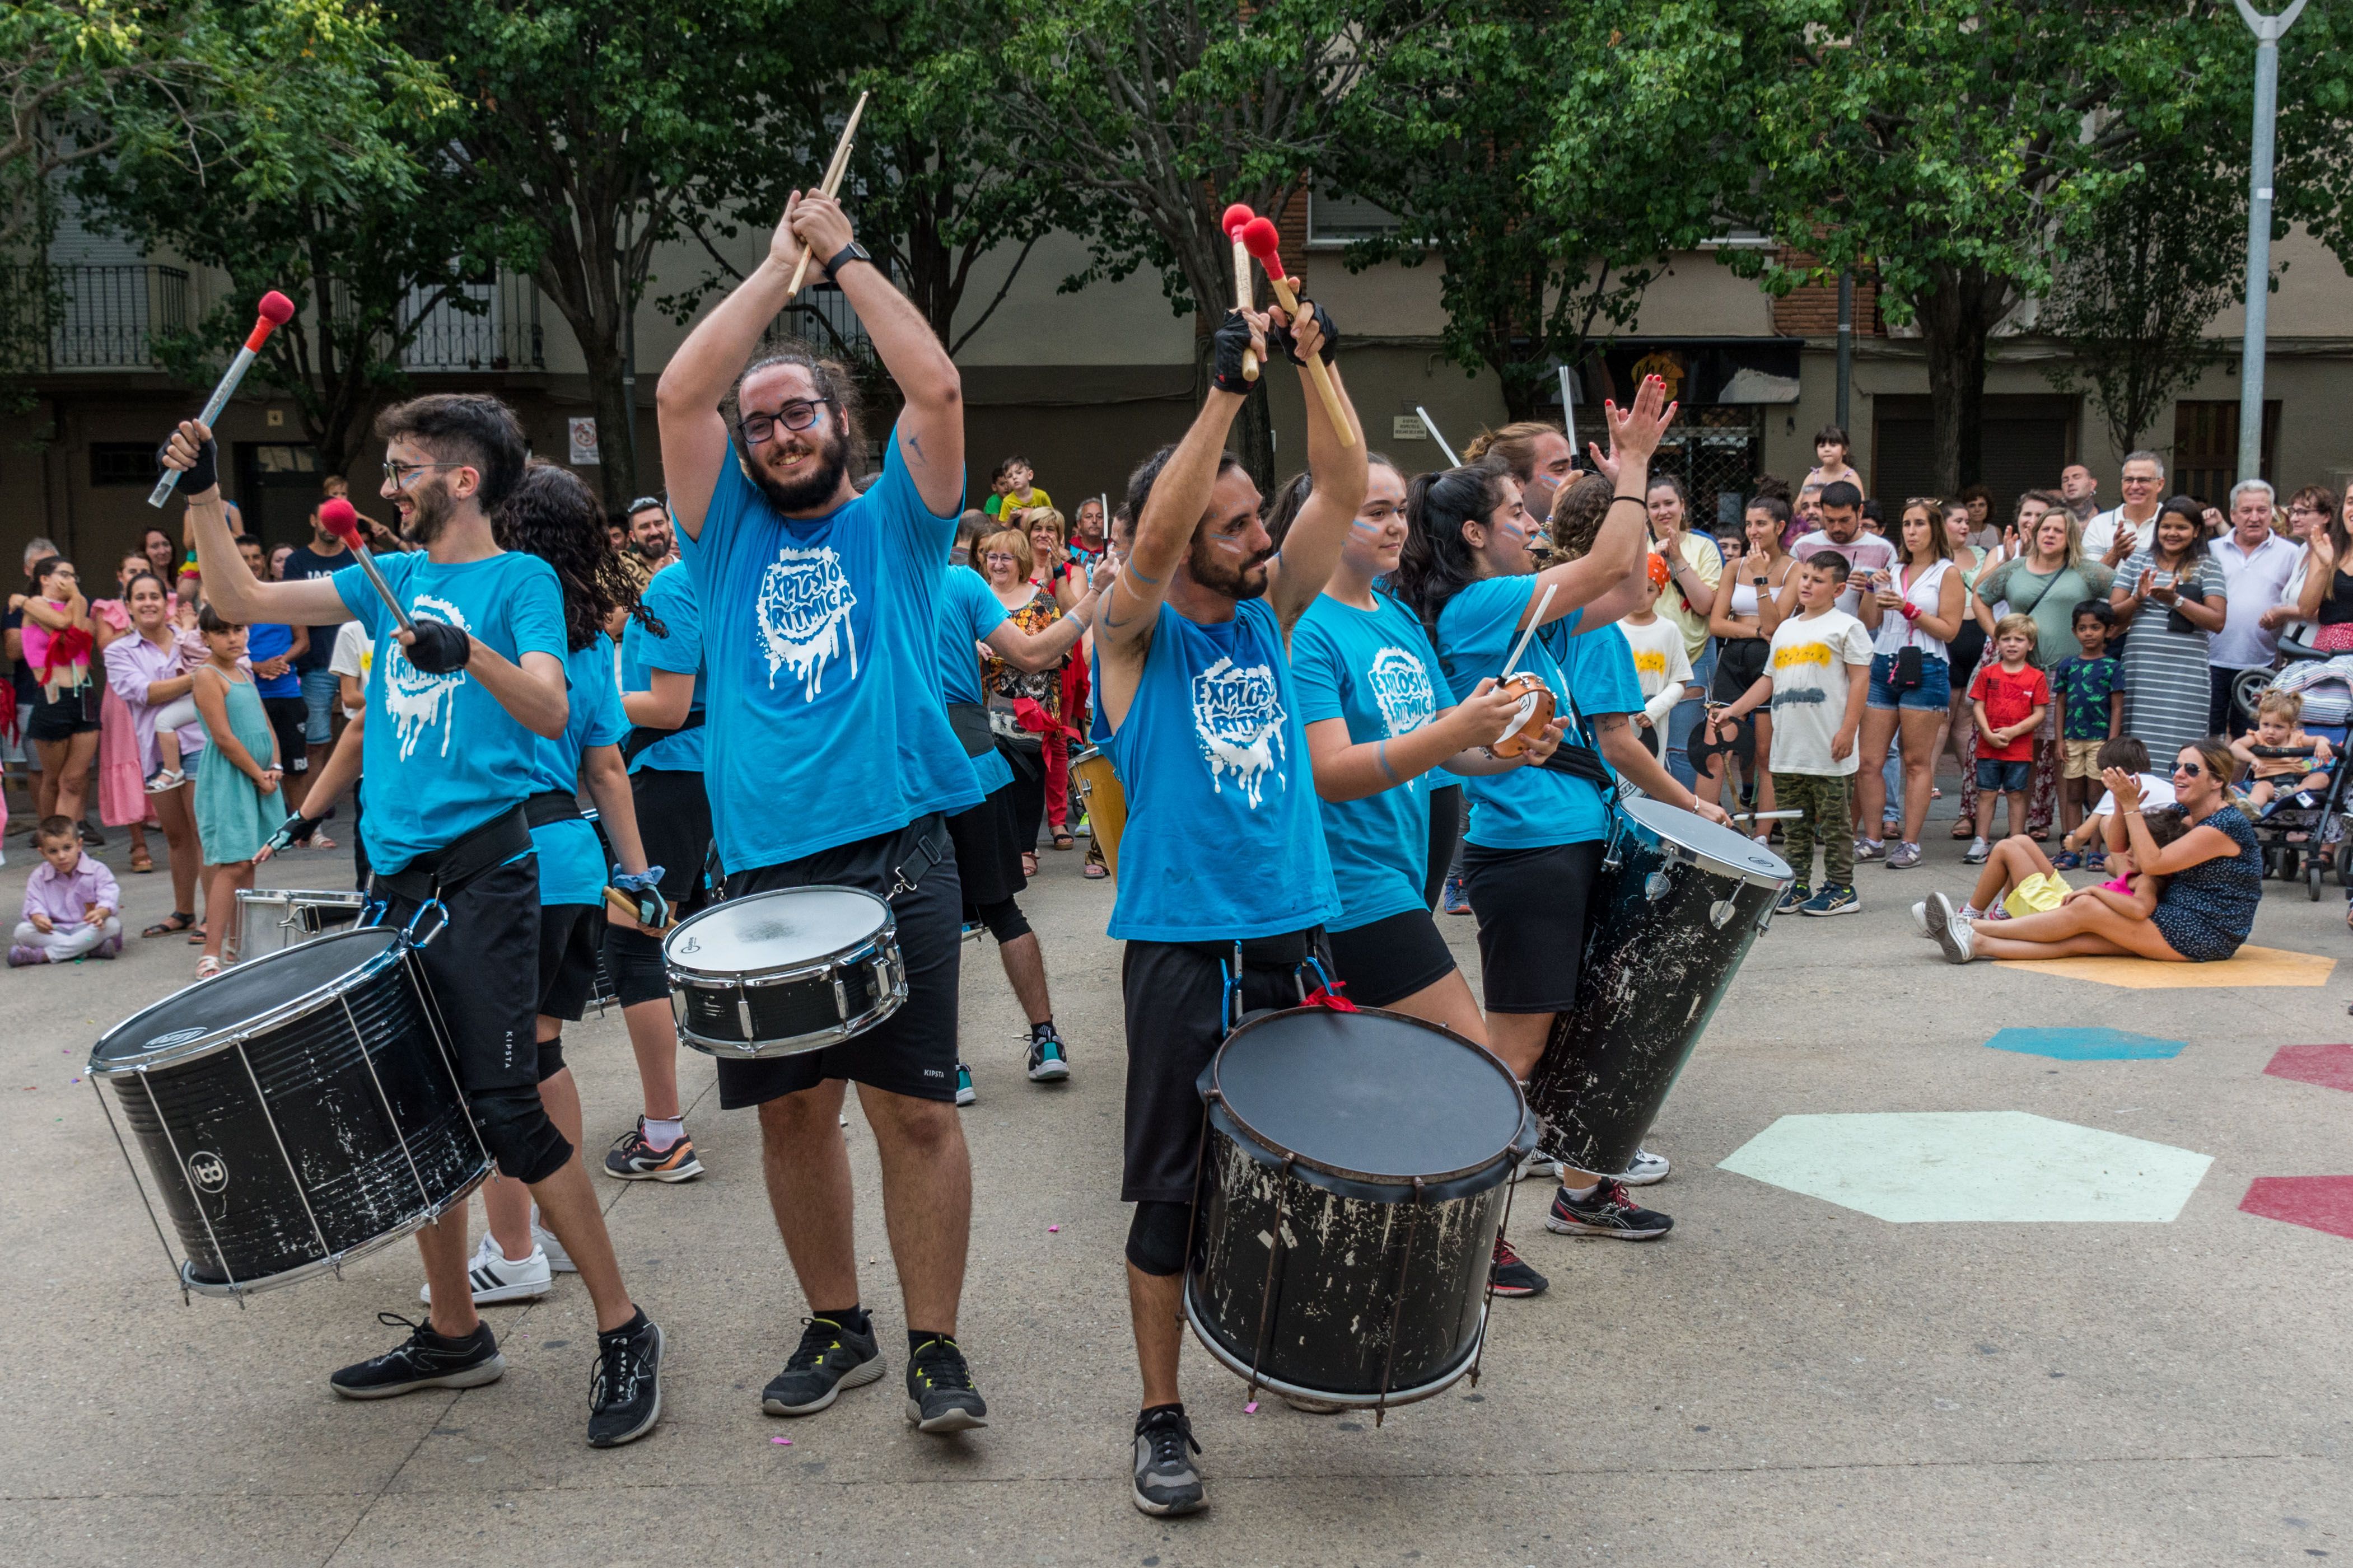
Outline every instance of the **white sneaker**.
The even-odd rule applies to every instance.
[[[1624,1186],[1641,1186],[1653,1184],[1663,1180],[1672,1167],[1668,1159],[1645,1148],[1639,1148],[1626,1170],[1616,1178]]]
[[[506,1258],[494,1238],[486,1233],[470,1263],[469,1275],[473,1303],[478,1306],[538,1299],[547,1294],[552,1286],[551,1261],[543,1247],[535,1247],[528,1258],[519,1261]],[[431,1301],[429,1283],[420,1288],[420,1300],[429,1306]]]
[[[559,1273],[578,1273],[576,1266],[557,1237],[541,1223],[540,1213],[535,1204],[533,1208],[532,1222],[533,1237],[538,1249],[545,1254],[551,1270]]]
[[[1957,964],[1967,964],[1974,956],[1974,931],[1971,923],[1954,909],[1948,897],[1938,891],[1930,895],[1928,913],[1933,935],[1948,962]]]
[[[1561,1167],[1559,1162],[1532,1151],[1515,1168],[1513,1178],[1514,1183],[1530,1179],[1554,1180],[1558,1178]]]
[[[1935,941],[1935,936],[1931,926],[1927,902],[1924,900],[1914,903],[1910,907],[1910,911],[1917,928],[1917,932],[1925,940]]]

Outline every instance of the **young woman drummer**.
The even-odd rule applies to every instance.
[[[1608,405],[1612,452],[1592,457],[1617,488],[1605,521],[1588,554],[1537,574],[1528,545],[1539,524],[1526,515],[1516,482],[1501,470],[1473,467],[1418,478],[1408,491],[1409,531],[1394,582],[1430,633],[1451,686],[1459,692],[1498,676],[1530,626],[1557,623],[1571,637],[1606,623],[1633,600],[1630,589],[1644,572],[1645,488],[1649,461],[1673,414],[1657,378],[1645,378],[1630,411]],[[1608,825],[1600,786],[1588,777],[1545,766],[1467,780],[1472,810],[1463,880],[1478,921],[1489,1047],[1524,1079],[1539,1062],[1556,1015],[1572,1005],[1587,922],[1587,893],[1598,870]],[[1672,1222],[1636,1205],[1611,1174],[1566,1171],[1546,1225],[1552,1230],[1645,1239],[1664,1234]],[[1551,689],[1558,711],[1569,712],[1569,684],[1545,638],[1529,638],[1516,668],[1535,674]]]

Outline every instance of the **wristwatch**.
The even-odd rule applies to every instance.
[[[840,270],[849,264],[861,261],[872,264],[872,257],[864,247],[853,240],[822,265],[828,279],[838,280]]]

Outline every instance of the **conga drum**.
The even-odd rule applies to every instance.
[[[1380,1409],[1433,1396],[1474,1367],[1482,1340],[1492,1252],[1514,1167],[1535,1145],[1535,1125],[1509,1071],[1486,1051],[1438,1026],[1383,1010],[1307,1006],[1259,1016],[1229,1034],[1199,1079],[1208,1111],[1183,1304],[1191,1328],[1214,1358],[1257,1386],[1312,1402]]]
[[[1110,756],[1099,748],[1091,747],[1073,754],[1070,761],[1071,774],[1085,804],[1089,830],[1102,848],[1106,868],[1116,879],[1118,845],[1127,814],[1124,788],[1116,775]]]
[[[185,1261],[173,1258],[184,1291],[238,1296],[326,1272],[418,1229],[460,1202],[491,1169],[459,1084],[434,1003],[405,932],[369,927],[328,934],[245,963],[164,999],[108,1031],[93,1050],[89,1073],[141,1148]]]
[[[1606,1174],[1626,1170],[1750,948],[1794,878],[1788,865],[1766,847],[1740,833],[1651,799],[1633,796],[1618,804],[1619,824],[1588,901],[1588,928],[1574,1008],[1558,1016],[1527,1089],[1528,1101],[1543,1123],[1541,1152],[1577,1169]]]

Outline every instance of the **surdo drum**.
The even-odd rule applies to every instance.
[[[237,891],[236,952],[240,959],[255,958],[307,942],[331,931],[353,925],[361,919],[367,901],[364,894],[354,891],[279,889],[251,889]]]
[[[1070,773],[1082,800],[1091,835],[1102,850],[1106,868],[1116,879],[1118,847],[1127,814],[1124,790],[1116,775],[1110,755],[1099,748],[1090,747],[1071,755]]]
[[[814,886],[766,891],[721,902],[680,922],[663,941],[663,957],[680,1037],[684,1044],[715,1057],[738,1059],[787,1056],[836,1045],[887,1019],[906,1000],[907,982],[890,905],[873,894],[843,886]]]
[[[1588,929],[1574,1008],[1557,1016],[1526,1094],[1544,1124],[1541,1151],[1576,1169],[1608,1174],[1626,1170],[1749,949],[1793,879],[1788,864],[1760,843],[1731,829],[1649,798],[1631,797],[1618,804],[1619,823],[1588,900]]]
[[[1199,1080],[1208,1110],[1184,1295],[1186,1317],[1210,1354],[1257,1388],[1320,1402],[1380,1409],[1433,1396],[1474,1367],[1483,1338],[1490,1264],[1514,1166],[1534,1146],[1535,1125],[1509,1071],[1485,1051],[1449,1032],[1392,1012],[1307,1006],[1259,1016],[1229,1034]]]
[[[175,994],[111,1029],[95,1047],[89,1072],[142,1151],[185,1259],[173,1259],[183,1290],[231,1297],[290,1283],[332,1268],[418,1229],[460,1202],[491,1171],[444,1044],[445,1030],[405,932],[371,927],[333,933],[248,962]]]

